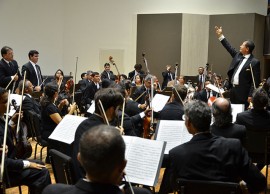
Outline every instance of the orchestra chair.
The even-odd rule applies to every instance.
[[[267,188],[268,170],[268,166],[270,158],[270,131],[269,129],[261,130],[250,130],[250,129],[246,131],[247,141],[246,139],[245,147],[248,152],[249,156],[251,159],[253,163],[260,163],[265,165],[266,167],[266,171],[265,175],[266,179],[266,184],[265,193],[267,192]]]
[[[54,175],[56,183],[60,183],[72,185],[76,183],[74,167],[72,162],[72,158],[54,149],[50,149],[49,154],[50,155],[50,159]]]
[[[242,191],[240,185],[241,184],[229,182],[211,181],[193,180],[188,180],[179,178],[179,179],[176,180],[176,193],[181,194],[242,194]]]
[[[5,184],[5,189],[9,189],[13,187],[18,187],[18,191],[20,191],[17,193],[22,194],[22,192],[21,185],[11,185],[11,183],[10,183],[8,174],[6,172],[6,167],[4,167],[3,180],[3,181]],[[0,193],[2,194],[3,190],[2,189],[2,183],[0,183],[1,184],[1,188]]]
[[[42,161],[42,152],[44,148],[48,146],[48,142],[46,140],[42,139],[41,134],[41,125],[39,116],[34,112],[33,111],[29,111],[28,113],[29,115],[31,131],[34,133],[34,137],[35,137],[37,142],[36,143],[35,148],[34,159],[36,159],[37,147],[38,145],[42,147],[40,151],[40,161]]]

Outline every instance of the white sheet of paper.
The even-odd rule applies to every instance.
[[[208,84],[206,87],[218,93],[222,93],[220,94],[224,93],[224,90],[220,88],[220,89],[214,85],[212,84]]]
[[[232,120],[233,124],[236,120],[236,117],[238,113],[240,113],[244,111],[244,104],[231,104],[232,110],[233,122]]]
[[[21,102],[21,95],[15,94],[10,94],[10,103],[12,106],[12,100],[15,100],[16,101],[16,105],[19,106],[20,106]],[[23,100],[25,97],[26,96],[23,96]]]
[[[88,118],[78,116],[70,115],[66,115],[63,119],[57,126],[49,137],[49,139],[57,140],[58,141],[69,144],[73,143],[75,136],[75,134],[76,130],[80,123],[86,119]]]
[[[158,127],[156,140],[163,141],[167,142],[165,152],[165,154],[168,154],[171,149],[186,142],[191,141],[189,140],[193,137],[192,136],[188,131],[185,125],[185,121],[169,120],[160,120],[159,123]]]
[[[125,170],[127,175],[130,182],[144,185],[153,186],[157,183],[162,160],[163,158],[164,146],[165,142],[152,140],[129,136],[123,136],[126,146],[126,151],[125,156],[126,154],[127,164]]]
[[[92,100],[92,104],[91,105],[87,111],[89,113],[93,114],[95,111],[95,104],[94,100]]]
[[[156,94],[153,99],[152,107],[155,112],[158,112],[162,110],[168,101],[170,97],[165,95],[160,94]]]

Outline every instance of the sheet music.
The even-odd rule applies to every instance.
[[[69,144],[73,143],[75,136],[75,134],[76,130],[80,123],[86,119],[88,118],[78,116],[70,115],[66,115],[63,119],[57,126],[49,137],[49,139],[57,140],[58,141]]]
[[[16,101],[16,105],[19,106],[20,106],[21,102],[21,95],[17,94],[10,94],[10,104],[13,105],[11,104],[13,99],[14,100]],[[23,101],[25,97],[26,96],[23,96]]]
[[[154,111],[157,112],[161,111],[164,107],[168,101],[170,97],[165,95],[160,94],[156,94],[153,99],[153,101],[152,106]]]
[[[89,113],[93,114],[95,111],[95,102],[96,101],[92,100],[91,105],[87,111]]]
[[[185,121],[169,120],[160,120],[158,126],[158,128],[156,132],[156,140],[163,141],[167,142],[165,152],[165,154],[168,154],[171,149],[186,142],[190,141],[190,140],[192,137],[192,135],[188,132],[186,127],[185,125]]]
[[[240,113],[244,111],[244,104],[231,104],[232,111],[233,121],[232,120],[233,124],[236,120],[236,117],[238,113]]]
[[[127,165],[125,170],[127,175],[129,178],[130,182],[144,185],[153,186],[158,182],[159,172],[163,158],[163,155],[166,143],[161,141],[156,141],[137,137],[127,136],[123,136],[124,140],[126,144],[126,153]]]
[[[222,93],[220,94],[224,93],[224,89],[216,87],[216,86],[212,84],[208,84],[207,86],[204,86],[218,93]]]

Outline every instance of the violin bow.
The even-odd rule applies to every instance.
[[[10,101],[10,93],[11,93],[9,89],[8,93],[8,97],[7,108],[6,112],[5,125],[4,137],[3,139],[2,154],[1,167],[0,178],[0,182],[3,184],[4,167],[5,162],[5,158],[6,152],[5,154],[6,148],[6,141],[7,137],[8,123],[9,113],[10,105],[9,107]]]
[[[78,61],[78,57],[76,57],[76,63],[75,72],[73,86],[73,90],[72,103],[73,104],[75,100],[75,85],[76,81],[77,69]]]
[[[7,90],[10,85],[13,81],[16,75],[18,75],[18,73],[16,73],[6,87],[5,90]]]
[[[16,134],[20,133],[19,132],[20,126],[21,115],[22,105],[24,92],[25,86],[26,74],[26,70],[25,72],[23,82],[21,96],[20,103],[19,112],[17,126]]]
[[[176,63],[175,66],[175,76],[174,83],[176,86],[177,82],[177,73],[178,69],[177,71],[178,67],[178,63]]]
[[[250,62],[250,67],[252,78],[254,89],[256,89],[255,79],[254,78],[253,69],[251,64]]]
[[[120,124],[121,128],[123,128],[124,116],[125,110],[125,106],[126,102],[125,101],[125,97],[123,100],[122,110],[121,121],[121,126]]]
[[[98,102],[100,106],[101,110],[102,115],[103,113],[104,119],[105,121],[108,126],[110,125],[105,111],[102,103],[100,99],[99,98]]]

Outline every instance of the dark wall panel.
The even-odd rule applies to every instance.
[[[137,17],[137,44],[136,63],[140,63],[143,65],[143,69],[146,70],[145,66],[142,60],[142,52],[146,52],[146,58],[148,62],[150,73],[156,75],[159,79],[161,83],[162,81],[161,72],[165,70],[165,66],[168,64],[173,65],[177,62],[179,63],[181,58],[181,40],[182,18],[182,14],[138,14]]]

